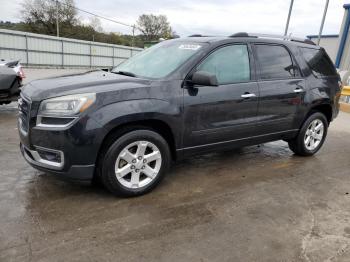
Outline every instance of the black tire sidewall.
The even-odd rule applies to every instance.
[[[105,187],[114,194],[120,196],[125,197],[136,196],[144,194],[152,190],[156,186],[157,186],[162,179],[169,168],[170,164],[171,157],[169,147],[165,139],[160,135],[154,131],[145,129],[146,130],[138,130],[132,131],[122,136],[115,141],[109,148],[106,153],[102,162],[102,181]],[[118,156],[121,151],[127,146],[132,143],[136,141],[141,141],[141,140],[150,142],[157,146],[160,151],[162,157],[162,161],[160,170],[156,178],[149,184],[141,188],[133,189],[128,188],[122,185],[118,180],[115,173],[115,164]]]
[[[302,149],[303,154],[306,155],[312,155],[318,152],[322,146],[326,138],[328,131],[328,121],[325,116],[324,114],[317,112],[309,116],[309,117],[304,123],[301,130],[300,131],[298,137],[298,145],[300,149]],[[312,121],[316,120],[317,119],[318,119],[322,121],[324,126],[324,130],[323,137],[319,145],[313,150],[308,150],[305,145],[304,140],[305,134],[309,126]]]

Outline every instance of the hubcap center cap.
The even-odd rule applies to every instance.
[[[134,164],[136,169],[141,169],[143,165],[143,163],[142,158],[141,160],[137,160],[135,164]]]

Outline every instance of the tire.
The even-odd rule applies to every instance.
[[[296,138],[289,141],[289,147],[296,155],[303,156],[309,156],[313,155],[319,151],[323,144],[327,135],[328,127],[328,121],[325,115],[319,112],[315,112],[308,116],[308,117],[302,126]]]
[[[104,186],[112,193],[118,196],[125,197],[139,196],[149,192],[159,184],[168,170],[171,162],[171,153],[167,142],[162,136],[151,130],[143,129],[128,132],[117,139],[107,150],[102,160],[101,175],[101,179]]]

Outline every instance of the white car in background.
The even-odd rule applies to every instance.
[[[6,64],[8,62],[4,59],[0,59],[0,66],[2,66]]]
[[[0,105],[4,104],[8,104],[18,99],[20,93],[20,89],[22,85],[23,78],[25,77],[22,67],[19,60],[15,61],[9,61],[4,59],[0,59]]]

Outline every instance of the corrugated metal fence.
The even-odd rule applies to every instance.
[[[61,67],[65,68],[74,67],[110,67],[115,66],[142,50],[143,49],[123,46],[86,41],[42,35],[17,31],[0,29],[0,59],[20,59],[22,64],[28,66],[53,67]]]

